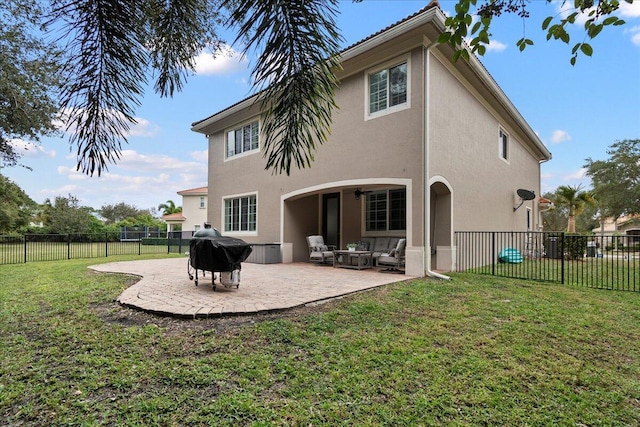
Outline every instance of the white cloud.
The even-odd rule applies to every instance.
[[[194,151],[189,153],[189,156],[195,160],[201,162],[208,162],[208,150],[202,150],[198,151]]]
[[[16,153],[17,153],[23,157],[30,158],[38,158],[43,157],[54,158],[57,154],[55,150],[49,150],[45,149],[42,145],[32,142],[19,139],[13,139],[8,142],[14,149]]]
[[[207,176],[207,164],[206,149],[203,154],[197,151],[189,154],[197,161],[187,161],[161,154],[143,154],[139,153],[134,150],[122,150],[121,156],[116,165],[110,165],[108,172],[105,172],[99,177],[92,178],[70,167],[64,166],[58,166],[57,171],[59,175],[65,175],[71,180],[81,180],[96,179],[113,180],[119,177],[126,177],[130,181],[131,177],[127,175],[119,175],[113,172],[118,169],[128,172],[133,172],[139,176],[150,174],[157,174],[164,177],[169,173],[180,173],[188,171],[200,177]],[[149,179],[146,176],[139,179]]]
[[[640,18],[640,1],[636,0],[634,3],[630,4],[624,1],[620,1],[619,13],[622,18],[629,19]],[[626,28],[624,32],[627,34],[631,34],[631,41],[635,46],[640,46],[640,26],[633,26],[635,27]]]
[[[631,40],[634,45],[639,46],[640,46],[640,26],[636,26],[629,28],[625,29],[625,34],[631,34]]]
[[[633,2],[635,3],[630,4],[625,1],[620,2],[619,12],[622,17],[631,18],[640,18],[640,4],[637,0]]]
[[[497,40],[489,40],[489,44],[487,46],[487,52],[500,52],[504,51],[507,47],[507,45]]]
[[[496,40],[491,40],[490,39],[489,44],[485,45],[487,50],[487,52],[500,52],[504,51],[507,47],[507,45],[503,43]],[[472,38],[471,37],[467,37],[464,39],[466,44],[470,47]]]
[[[575,8],[573,2],[569,2],[562,0],[555,0],[556,9],[562,16],[564,18],[577,11],[579,12],[575,20],[575,24],[578,25],[583,26],[585,22],[589,19],[589,14],[594,8],[587,9],[581,13]]]
[[[132,150],[123,150],[120,159],[117,164],[117,167],[125,170],[142,171],[182,171],[187,170],[202,171],[206,177],[207,165],[206,161],[201,162],[197,161],[186,161],[174,158],[167,155],[159,154],[142,154]]]
[[[490,42],[488,46],[487,47],[487,51],[490,52],[500,52],[504,51],[507,47],[507,45],[496,40],[490,40]]]
[[[52,203],[57,196],[67,197],[70,193],[75,196],[82,192],[82,188],[76,185],[67,184],[53,189],[42,189],[38,192],[42,197],[50,199]]]
[[[124,133],[125,138],[131,136],[148,138],[153,137],[157,134],[160,128],[158,125],[146,119],[139,117],[134,117],[134,122],[127,121],[122,113],[113,110],[108,113],[117,118],[122,122],[129,124],[129,130]],[[71,110],[67,109],[60,112],[60,119],[55,121],[54,124],[57,129],[65,131],[67,133],[72,134],[76,132],[76,126],[72,123],[67,129],[67,124],[70,118]],[[85,114],[82,110],[78,110],[81,115]]]
[[[165,173],[160,173],[156,175],[144,176],[132,176],[110,173],[106,173],[103,177],[105,183],[113,184],[117,184],[119,190],[126,189],[133,190],[137,193],[143,191],[150,191],[150,186],[165,186],[171,183],[170,175]]]
[[[75,185],[68,184],[58,188],[58,191],[57,189],[59,195],[67,196],[67,195],[76,191],[80,188],[76,185]]]
[[[568,132],[567,132],[563,130],[555,130],[552,134],[550,140],[551,143],[558,144],[564,142],[570,141],[571,137]]]
[[[58,174],[65,176],[70,180],[75,181],[84,181],[90,179],[90,177],[78,171],[74,168],[72,168],[65,166],[58,166],[57,169]],[[75,155],[74,158],[75,160]]]
[[[636,0],[631,5],[625,1],[621,0],[619,10],[612,15],[618,15],[623,18],[636,18],[640,17],[640,2]],[[561,14],[563,18],[576,11],[572,1],[555,0],[554,2],[556,6],[557,11]],[[595,6],[594,7],[587,9],[583,12],[578,14],[576,18],[575,24],[582,27],[586,21],[590,18],[589,14],[597,9]]]
[[[75,170],[74,166],[57,166],[57,173],[73,184],[66,187],[41,192],[48,197],[70,193],[79,198],[82,204],[86,204],[98,208],[105,204],[116,203],[123,201],[141,208],[147,208],[171,199],[179,203],[181,199],[176,193],[181,190],[207,185],[207,171],[206,150],[193,152],[187,154],[196,160],[184,160],[161,154],[147,154],[139,153],[133,150],[123,150],[121,157],[117,164],[109,166],[109,171],[105,172],[99,177],[90,177]]]
[[[153,207],[169,199],[175,200],[178,205],[182,200],[176,193],[181,190],[206,185],[206,175],[196,174],[189,176],[179,173],[152,171],[141,171],[132,175],[121,173],[105,172],[99,177],[90,177],[78,173],[72,168],[62,166],[57,168],[59,174],[64,176],[73,183],[56,188],[44,190],[40,192],[44,197],[52,198],[59,195],[65,196],[70,193],[77,197],[81,204],[89,205],[97,209],[106,204],[124,202],[143,208]]]
[[[203,175],[198,173],[180,173],[180,180],[182,187],[180,190],[195,188],[206,185],[207,181],[207,174]]]
[[[136,123],[131,125],[130,130],[129,128],[128,136],[134,136],[150,138],[156,135],[160,128],[159,126],[153,123],[146,119],[135,117]]]
[[[563,176],[563,180],[566,181],[579,180],[585,178],[587,169],[585,168],[580,168],[580,169],[571,174]]]
[[[220,75],[231,74],[240,71],[246,70],[247,66],[247,60],[241,53],[234,51],[232,47],[224,45],[219,53],[218,51],[215,56],[207,52],[201,52],[195,59],[195,70],[197,74],[204,75]]]

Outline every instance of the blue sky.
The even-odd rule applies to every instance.
[[[503,15],[493,23],[490,49],[480,60],[509,98],[552,153],[554,159],[542,165],[542,191],[551,191],[560,185],[590,185],[582,167],[586,158],[607,159],[607,147],[617,140],[640,138],[640,0],[618,12],[627,25],[607,29],[590,42],[595,49],[592,58],[580,56],[574,67],[569,62],[572,43],[583,40],[582,26],[573,28],[571,46],[556,41],[547,42],[540,25],[545,17],[560,13],[560,1],[549,6],[542,0],[530,2],[531,18],[523,21],[515,16]],[[237,47],[229,47],[229,55],[213,59],[205,55],[199,56],[197,70],[182,92],[169,99],[160,98],[150,87],[136,115],[139,123],[131,129],[128,145],[124,146],[121,160],[100,177],[88,177],[75,171],[75,158],[67,137],[45,138],[38,147],[28,143],[22,163],[31,167],[32,171],[20,167],[4,168],[0,172],[11,179],[38,203],[60,196],[75,195],[82,205],[95,207],[122,202],[142,208],[152,208],[168,200],[181,204],[177,191],[207,185],[207,144],[204,136],[190,131],[191,123],[209,116],[248,96],[251,92],[248,63],[237,54]],[[366,0],[362,3],[341,2],[338,20],[346,47],[422,9],[429,1],[399,1]],[[536,44],[521,54],[515,43],[524,34]],[[452,13],[455,1],[440,0],[440,4],[445,13]],[[234,35],[228,34],[227,39],[231,42]]]

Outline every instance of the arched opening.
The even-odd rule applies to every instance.
[[[452,271],[454,267],[455,254],[453,245],[452,214],[452,194],[448,185],[441,181],[436,181],[430,187],[430,232],[431,264],[430,269],[438,271]]]

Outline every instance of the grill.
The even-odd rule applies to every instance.
[[[219,232],[211,227],[196,232],[190,242],[188,265],[188,275],[190,280],[194,280],[195,286],[199,284],[198,270],[202,271],[203,277],[207,271],[211,272],[213,289],[216,290],[216,272],[220,275],[220,284],[226,288],[238,288],[240,283],[240,276],[241,264],[252,252],[252,247],[241,239],[221,236]]]

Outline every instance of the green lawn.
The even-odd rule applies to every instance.
[[[102,242],[28,242],[27,247],[22,243],[0,244],[0,265],[7,264],[17,264],[26,262],[49,261],[88,258],[104,258],[119,255],[168,254],[167,245],[151,245],[141,244],[137,241],[122,241]],[[169,249],[171,253],[183,253],[189,250],[188,243],[182,246],[172,245]]]
[[[497,276],[561,283],[566,285],[581,286],[603,289],[610,289],[640,292],[640,259],[639,255],[626,256],[620,255],[601,258],[586,258],[575,260],[565,260],[540,258],[531,260],[527,259],[520,263],[498,263],[493,266],[489,264],[475,269],[471,268],[468,272],[475,272],[479,274],[493,274]]]
[[[93,273],[85,266],[104,260],[75,260],[0,266],[0,425],[131,426],[406,426],[427,425],[544,426],[623,426],[640,424],[640,294],[631,292],[617,292],[457,273],[450,283],[423,279],[391,285],[318,306],[269,315],[202,320],[183,320],[160,318],[118,307],[112,300],[135,279],[122,275]],[[104,261],[127,259],[118,256]]]

